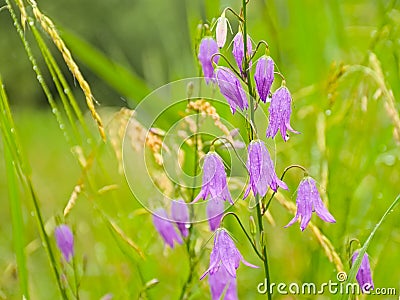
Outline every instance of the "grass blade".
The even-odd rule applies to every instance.
[[[347,279],[344,283],[345,287],[349,284],[354,282],[355,280],[356,275],[361,264],[362,259],[368,248],[370,243],[371,243],[372,239],[383,222],[394,209],[400,201],[400,193],[386,211],[380,220],[376,225],[372,231],[364,244],[360,250],[357,258],[351,268],[348,275]],[[350,295],[342,294],[340,298],[342,300],[343,300]]]

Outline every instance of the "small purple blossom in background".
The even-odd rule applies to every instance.
[[[173,200],[171,206],[171,216],[173,220],[176,224],[177,225],[180,232],[183,237],[187,237],[189,233],[189,231],[187,227],[189,223],[189,211],[186,203],[181,199],[177,200]]]
[[[360,266],[357,273],[356,278],[360,287],[361,287],[363,293],[368,291],[372,289],[374,289],[374,284],[372,279],[372,275],[369,261],[367,253],[364,253]],[[353,254],[352,259],[352,263],[353,265],[358,256],[359,252],[357,249]]]
[[[221,158],[214,152],[209,152],[204,159],[202,182],[201,190],[197,197],[193,201],[192,203],[196,202],[202,198],[205,200],[210,194],[210,198],[207,205],[207,215],[209,224],[212,231],[219,227],[220,220],[224,211],[224,201],[228,200],[233,205],[233,201],[228,188],[225,169]]]
[[[336,221],[332,215],[329,212],[324,205],[317,189],[315,180],[310,177],[306,177],[300,182],[297,193],[296,203],[297,207],[297,211],[295,216],[285,227],[291,226],[297,219],[301,218],[301,222],[300,227],[302,231],[306,228],[311,219],[312,212],[315,211],[320,218],[325,221],[331,223],[335,223]]]
[[[281,86],[272,96],[271,103],[269,109],[269,125],[267,129],[266,136],[269,137],[274,138],[277,133],[278,129],[280,130],[283,140],[287,142],[288,138],[286,134],[287,130],[297,134],[299,133],[292,128],[290,124],[291,109],[291,105],[292,99],[289,90],[285,86]]]
[[[172,248],[174,247],[174,241],[175,241],[180,244],[184,243],[181,237],[178,233],[177,233],[173,224],[169,219],[167,213],[164,209],[160,208],[156,210],[155,210],[153,214],[153,223],[156,229],[166,243]]]
[[[249,176],[249,183],[244,195],[245,199],[248,195],[251,189],[253,192],[254,196],[257,194],[263,197],[267,194],[268,185],[273,191],[277,192],[278,186],[284,189],[288,189],[287,185],[277,177],[274,168],[273,163],[271,159],[268,151],[263,141],[259,140],[254,140],[249,144],[248,149],[248,159],[246,165],[248,170]]]
[[[220,17],[217,19],[216,28],[216,36],[217,46],[220,48],[224,47],[226,41],[228,26],[228,21],[226,17],[225,16],[225,10],[224,10]]]
[[[74,254],[74,239],[73,234],[71,230],[67,225],[63,224],[61,224],[55,228],[55,237],[57,246],[61,252],[64,258],[67,262],[70,262]]]
[[[248,102],[246,94],[239,80],[235,75],[229,68],[223,67],[218,67],[215,71],[217,83],[219,87],[221,92],[227,100],[233,114],[236,112],[236,108],[239,107],[242,111],[248,107]]]
[[[246,265],[253,268],[257,268],[259,267],[246,262],[243,257],[235,245],[232,239],[224,228],[216,232],[214,240],[214,247],[210,255],[210,264],[208,268],[201,278],[202,279],[209,273],[209,281],[212,295],[212,299],[218,299],[226,289],[225,299],[237,299],[236,282],[236,271],[238,268],[241,261]],[[226,298],[228,296],[232,298]]]
[[[254,76],[256,84],[257,90],[261,100],[265,103],[270,92],[271,87],[274,80],[274,63],[271,58],[264,55],[257,62],[255,74]]]
[[[208,84],[209,82],[214,80],[214,67],[212,63],[211,59],[214,54],[218,53],[218,47],[216,42],[213,38],[209,37],[204,37],[200,42],[198,58],[202,66],[202,68],[206,83]],[[218,63],[219,59],[219,55],[215,55],[213,59],[214,63]]]
[[[233,48],[232,52],[238,67],[242,75],[246,73],[244,72],[248,70],[243,70],[244,50],[244,45],[243,36],[242,32],[239,31],[236,35],[233,40]],[[249,36],[247,36],[247,56],[251,57],[252,51],[252,45],[251,40]],[[251,61],[249,61],[249,66],[247,67],[251,68]]]

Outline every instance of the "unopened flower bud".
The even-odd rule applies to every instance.
[[[221,48],[225,45],[226,41],[228,26],[228,21],[226,17],[225,16],[225,10],[224,10],[220,17],[217,19],[216,30],[216,39],[218,47]]]
[[[252,236],[255,236],[256,232],[256,226],[255,221],[253,217],[254,216],[250,216],[249,220],[249,224],[250,232]]]

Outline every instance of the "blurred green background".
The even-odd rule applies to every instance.
[[[385,108],[385,97],[380,95],[375,81],[361,73],[352,73],[338,80],[341,65],[369,65],[370,52],[374,52],[381,65],[386,86],[392,90],[395,100],[400,96],[400,4],[396,1],[344,1],[250,0],[248,15],[249,32],[254,42],[263,39],[268,42],[271,55],[284,75],[294,101],[292,126],[302,133],[284,144],[278,136],[276,144],[277,174],[290,164],[302,164],[327,189],[322,192],[329,201],[329,209],[337,220],[337,224],[324,224],[317,219],[313,219],[333,244],[348,271],[347,242],[353,238],[364,241],[387,208],[399,192],[400,180],[400,151],[393,134],[393,124]],[[70,48],[100,105],[99,110],[104,119],[110,118],[110,112],[124,105],[132,108],[153,89],[175,80],[198,75],[199,67],[195,54],[198,36],[197,27],[200,22],[212,22],[227,5],[239,11],[240,1],[157,0],[63,1],[40,0],[38,4],[43,12],[52,18]],[[116,299],[135,299],[147,281],[156,278],[161,282],[147,291],[148,299],[177,299],[189,272],[184,245],[167,251],[151,223],[151,218],[130,193],[124,177],[118,173],[118,164],[109,141],[97,149],[103,165],[95,164],[89,173],[98,189],[115,183],[119,188],[100,195],[83,192],[67,219],[76,232],[76,256],[80,266],[85,260],[86,270],[81,285],[81,299],[98,299],[111,292]],[[50,237],[54,226],[54,216],[60,216],[81,174],[80,167],[61,131],[36,78],[7,10],[0,11],[0,70],[12,107],[23,149],[32,166],[32,177]],[[287,229],[282,228],[293,216],[274,201],[270,209],[277,225],[266,225],[272,282],[310,282],[321,283],[336,279],[336,271],[309,230],[301,233],[297,225]],[[400,235],[397,209],[380,228],[368,251],[373,269],[375,287],[394,287],[400,293]],[[44,250],[41,246],[29,196],[22,193],[31,299],[56,299],[58,294]],[[20,299],[13,246],[6,176],[1,176],[0,247],[0,299]],[[266,296],[257,295],[256,287],[263,279],[263,272],[242,266],[238,270],[238,287],[240,299],[262,299]],[[112,234],[99,211],[105,211],[146,254],[145,261]],[[243,256],[252,263],[260,264],[234,221],[227,220],[226,224],[237,240]],[[281,194],[294,203],[301,174],[293,172],[286,177],[290,190]],[[191,299],[208,299],[209,294],[207,281],[194,279]],[[47,36],[48,43],[72,87],[75,81]],[[236,209],[247,227],[248,214],[253,213],[242,200]],[[207,267],[209,251],[207,249],[193,275],[198,278]],[[205,223],[194,231],[203,243],[211,236]],[[84,98],[79,88],[73,90],[81,106],[85,109]],[[46,68],[37,48],[32,46],[40,67]],[[303,297],[275,295],[275,299],[298,299]],[[45,73],[50,89],[56,94],[50,75]],[[24,36],[34,45],[32,34],[28,28]],[[237,31],[237,22],[229,16],[233,30]],[[0,159],[0,174],[5,174],[4,162]],[[221,116],[231,121],[234,117],[227,113]],[[304,295],[304,300],[318,297]],[[331,299],[329,294],[319,299]],[[231,48],[223,51],[229,55]]]

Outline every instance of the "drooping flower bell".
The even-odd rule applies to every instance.
[[[218,47],[216,41],[211,37],[205,37],[201,40],[199,48],[198,58],[201,64],[206,83],[208,84],[209,82],[214,80],[214,67],[212,63],[211,58],[213,62],[218,63],[219,59],[219,55],[216,55],[212,58],[214,54],[218,53]]]
[[[71,230],[67,225],[63,224],[61,224],[55,228],[55,237],[57,246],[61,252],[63,257],[64,257],[65,261],[70,262],[74,254],[74,239],[73,234]]]
[[[167,213],[164,209],[160,208],[156,210],[155,210],[153,214],[153,223],[156,229],[166,243],[172,248],[174,247],[174,241],[175,241],[180,244],[184,243],[181,237],[176,231],[174,226],[167,214]]]
[[[274,63],[271,57],[264,55],[257,62],[255,74],[254,76],[256,84],[257,90],[261,100],[265,103],[270,92],[271,87],[274,80]]]
[[[232,239],[224,228],[216,232],[214,240],[214,247],[210,255],[210,264],[208,268],[201,278],[202,279],[209,273],[209,279],[212,295],[212,299],[219,299],[225,289],[226,290],[225,299],[237,299],[236,282],[236,271],[238,268],[241,261],[246,265],[253,268],[258,268],[258,266],[251,264],[245,260],[235,245]],[[228,295],[233,298],[226,298]]]
[[[218,228],[224,211],[224,201],[228,201],[233,205],[233,201],[228,188],[225,169],[221,158],[214,152],[209,152],[204,158],[202,182],[201,190],[197,197],[193,201],[193,203],[201,199],[201,198],[205,200],[210,195],[207,206],[207,215],[210,228],[213,231]]]
[[[228,28],[228,20],[225,16],[225,10],[224,10],[220,17],[217,19],[216,28],[216,36],[217,46],[220,48],[224,47],[226,40]]]
[[[317,189],[315,180],[310,177],[305,177],[300,183],[298,188],[296,201],[297,211],[295,216],[285,227],[291,226],[297,219],[301,219],[300,227],[302,231],[306,228],[311,219],[312,213],[314,210],[318,216],[323,220],[330,223],[335,223],[336,221],[324,205]]]
[[[238,106],[242,111],[248,107],[248,102],[246,94],[239,80],[235,75],[229,68],[223,67],[217,67],[215,71],[217,83],[219,87],[221,92],[227,100],[233,115],[236,111]]]
[[[243,70],[244,52],[244,45],[243,36],[242,32],[239,31],[235,36],[233,40],[233,48],[232,52],[238,67],[241,73],[241,74],[245,74],[247,70]],[[247,56],[250,57],[252,53],[252,45],[251,40],[249,36],[247,36]],[[252,64],[250,60],[248,66],[250,69]]]
[[[291,105],[292,99],[289,90],[284,86],[283,86],[276,90],[272,97],[269,109],[269,125],[266,132],[266,136],[269,137],[274,138],[278,130],[279,130],[284,141],[288,141],[288,137],[286,133],[288,129],[289,130],[294,133],[298,134],[299,133],[292,128],[290,124],[291,109]]]
[[[211,294],[213,300],[219,300],[224,292],[225,290],[224,298],[222,299],[229,300],[238,300],[237,289],[237,279],[233,277],[228,273],[224,267],[220,267],[215,273],[209,275],[209,282]]]
[[[278,186],[284,189],[288,189],[287,185],[277,177],[272,160],[271,159],[268,150],[265,145],[263,141],[259,140],[254,140],[249,144],[248,149],[248,159],[246,165],[248,170],[249,176],[249,183],[244,195],[245,199],[248,195],[251,189],[254,195],[258,194],[260,197],[264,197],[267,193],[268,185],[273,191],[277,192]]]
[[[361,263],[356,276],[357,281],[363,293],[369,291],[374,288],[374,284],[372,278],[371,270],[369,261],[367,253],[364,253]],[[353,254],[352,257],[352,263],[353,265],[359,254],[359,252],[357,249]]]
[[[233,205],[233,201],[228,188],[225,169],[221,158],[216,152],[210,151],[204,158],[202,184],[201,190],[197,197],[193,200],[193,204],[202,198],[205,200],[210,194],[211,199],[221,199],[225,201],[228,200]]]
[[[186,203],[181,199],[172,201],[171,208],[171,216],[173,220],[177,225],[178,228],[180,232],[183,237],[187,237],[189,233],[188,227],[189,223],[189,211]]]

